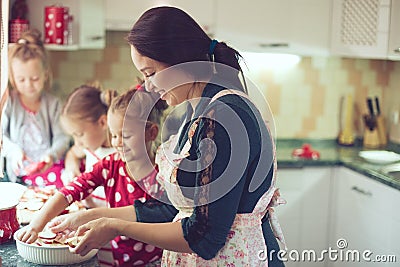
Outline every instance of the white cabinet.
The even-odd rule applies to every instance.
[[[365,0],[361,1],[347,0],[333,0],[332,15],[332,32],[331,51],[333,55],[368,58],[379,58],[383,59],[387,58],[390,20],[390,0]]]
[[[212,33],[215,17],[215,9],[216,1],[212,0],[193,1],[181,0],[145,0],[147,1],[139,0],[106,0],[105,17],[106,15],[106,28],[109,30],[118,30],[129,31],[140,16],[148,9],[157,6],[175,6],[184,10],[194,18],[208,33]]]
[[[276,213],[279,219],[286,241],[289,251],[296,250],[301,253],[304,250],[314,250],[318,253],[328,247],[329,227],[330,223],[329,218],[331,178],[333,169],[329,167],[307,167],[303,168],[296,168],[278,169],[277,175],[277,185],[283,198],[288,202],[276,208]],[[324,266],[325,262],[316,262],[302,261],[295,262],[290,260],[285,264],[289,267],[312,266]]]
[[[400,249],[398,245],[400,238],[400,216],[398,212],[398,206],[400,202],[400,191],[394,189],[356,172],[346,168],[337,168],[334,178],[334,187],[333,193],[334,199],[332,212],[333,226],[330,241],[330,246],[334,249],[338,249],[336,242],[340,239],[346,239],[347,247],[341,251],[358,250],[362,258],[362,252],[369,249],[372,253],[371,257],[373,260],[376,255],[400,255]],[[330,261],[330,266],[365,266],[393,266],[393,263],[384,263],[372,262],[368,263],[361,259],[359,262],[339,261]]]
[[[329,51],[331,2],[326,0],[257,0],[249,2],[241,1],[233,2],[229,0],[218,0],[217,3],[216,25],[215,36],[219,41],[226,41],[240,51],[263,52],[274,52],[291,53],[303,55],[328,55]]]
[[[44,14],[45,6],[60,4],[69,8],[69,14],[73,16],[72,25],[72,45],[47,45],[46,47],[50,49],[68,50],[69,49],[99,49],[105,47],[105,25],[104,27],[105,0],[43,0],[39,1],[31,0],[27,0],[28,7],[29,11],[28,16],[31,28],[35,28],[41,31],[43,35],[44,23]]]
[[[390,32],[389,39],[388,54],[388,58],[394,60],[400,60],[400,0],[392,0],[391,5],[391,13]]]

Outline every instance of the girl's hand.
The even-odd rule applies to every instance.
[[[41,231],[36,230],[32,227],[29,225],[23,228],[22,228],[18,234],[17,238],[21,241],[29,244],[35,242],[38,237],[38,233]]]
[[[51,155],[48,155],[41,157],[40,161],[47,163],[37,172],[42,173],[49,169],[54,164],[54,160],[52,156]]]
[[[11,153],[11,164],[13,172],[17,175],[19,175],[20,170],[23,168],[23,161],[24,161],[26,157],[25,152],[21,149],[17,149]]]
[[[69,214],[61,215],[55,218],[47,224],[47,227],[54,233],[64,232],[65,233],[69,233],[77,230],[79,226],[87,222],[88,220],[85,215],[86,211],[78,211],[80,212],[76,212]]]
[[[70,252],[84,256],[88,253],[93,249],[102,247],[105,245],[118,235],[117,227],[119,219],[107,218],[103,217],[89,222],[83,225],[78,228],[75,235],[79,236],[84,235],[81,240],[75,248],[70,248]]]

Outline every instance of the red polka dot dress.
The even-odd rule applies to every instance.
[[[106,198],[109,207],[122,207],[134,204],[134,201],[139,199],[143,202],[151,197],[142,190],[134,180],[127,175],[126,164],[120,158],[117,152],[106,157],[93,166],[93,172],[83,173],[69,184],[59,191],[64,195],[69,203],[79,200],[83,200],[92,193],[95,188],[99,186],[104,186]],[[162,254],[162,250],[151,245],[122,236],[118,236],[110,242],[114,260],[114,266],[143,266],[150,262],[158,260]],[[150,180],[154,180],[149,176],[155,176],[157,172],[154,172],[143,179]]]

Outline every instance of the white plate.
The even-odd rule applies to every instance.
[[[20,184],[11,182],[0,182],[0,209],[3,208],[10,207],[15,205],[18,204],[19,200],[27,189],[28,188]]]
[[[392,163],[398,161],[400,161],[400,155],[396,153],[391,151],[379,150],[373,150],[369,151],[360,151],[358,155],[367,161],[376,164],[387,164]]]
[[[17,238],[18,233],[22,228],[14,233],[14,238],[16,241],[17,250],[21,257],[22,257],[28,261],[33,263],[45,265],[67,265],[81,262],[86,261],[90,259],[95,256],[98,250],[96,249],[91,250],[86,256],[82,256],[74,254],[69,251],[69,246],[65,245],[53,246],[40,246],[33,244],[28,244],[21,241]]]

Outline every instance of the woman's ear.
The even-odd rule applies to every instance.
[[[156,140],[156,139],[158,135],[159,130],[158,125],[152,123],[151,126],[146,129],[145,137],[145,141],[148,142],[148,141],[152,141]]]

